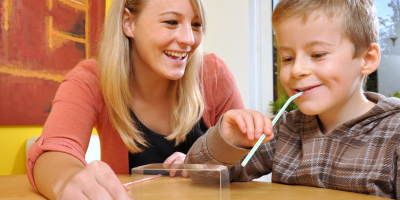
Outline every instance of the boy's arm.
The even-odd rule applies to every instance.
[[[221,131],[221,124],[223,120],[222,116],[218,123],[213,127],[209,129],[205,135],[198,139],[187,154],[185,164],[215,164],[227,166],[230,171],[230,175],[231,181],[249,181],[271,172],[272,162],[265,163],[268,161],[272,161],[273,156],[270,158],[265,158],[265,156],[274,155],[269,153],[265,153],[267,147],[275,143],[275,139],[266,145],[262,144],[244,169],[241,165],[241,160],[249,153],[251,148],[243,148],[235,147],[222,136]],[[259,152],[264,152],[264,155],[263,155]]]
[[[220,125],[222,117],[217,124],[209,129],[206,134],[201,137],[196,141],[187,154],[185,164],[211,164],[226,165],[229,169],[239,162],[240,159],[247,155],[250,150],[248,149],[238,148],[230,144],[221,136],[220,131]]]

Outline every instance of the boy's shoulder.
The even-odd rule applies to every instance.
[[[361,134],[366,134],[376,138],[390,138],[395,139],[396,143],[400,143],[400,99],[393,97],[387,97],[381,94],[370,92],[365,92],[364,94],[367,99],[375,103],[376,105],[366,113],[359,117],[353,120],[351,127],[357,128]]]
[[[375,103],[376,104],[367,114],[368,117],[376,118],[379,119],[390,118],[393,120],[397,121],[397,123],[400,123],[400,99],[395,97],[387,97],[381,94],[370,92],[366,92],[364,93],[367,99]]]

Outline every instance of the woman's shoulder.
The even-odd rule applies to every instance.
[[[225,71],[231,72],[229,70],[229,69],[224,61],[215,54],[213,53],[204,52],[203,55],[203,63],[204,61],[203,67],[203,71],[206,73],[222,73]]]
[[[222,59],[212,53],[203,53],[203,74],[202,74],[204,97],[206,106],[205,119],[206,125],[210,127],[215,125],[223,113],[231,109],[243,109],[244,107],[242,100],[233,75],[228,67]]]
[[[88,85],[91,88],[97,88],[99,83],[98,76],[98,63],[96,60],[92,59],[88,59],[80,62],[67,74],[64,77],[62,82],[69,81],[73,81],[77,83]]]
[[[65,77],[65,78],[76,77],[76,76],[81,77],[89,76],[96,77],[97,79],[98,69],[98,63],[96,60],[92,59],[87,59],[78,63]]]
[[[209,53],[205,52],[204,54],[203,52],[203,81],[207,83],[217,82],[221,84],[225,83],[229,85],[236,84],[232,73],[227,65],[223,60],[213,53]]]
[[[62,81],[62,85],[64,85],[64,89],[72,90],[76,93],[81,92],[84,97],[83,93],[84,94],[89,94],[97,99],[101,97],[99,88],[98,69],[98,62],[93,59],[88,59],[80,62],[66,75],[64,77]]]

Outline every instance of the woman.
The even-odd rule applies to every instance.
[[[98,59],[82,61],[64,79],[53,102],[52,110],[46,122],[42,135],[30,149],[27,162],[29,180],[35,189],[51,199],[129,199],[115,174],[128,173],[132,167],[150,163],[183,163],[186,153],[197,138],[204,134],[208,128],[215,125],[223,113],[230,109],[244,107],[232,75],[224,63],[213,54],[203,54],[200,48],[205,22],[202,0],[113,0],[104,30]],[[98,130],[101,146],[101,161],[95,161],[87,165],[84,158],[93,126]]]

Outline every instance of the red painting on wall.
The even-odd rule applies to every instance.
[[[105,0],[0,0],[0,125],[43,125],[52,107],[52,101],[63,77],[81,60],[94,57],[98,49],[96,49],[101,28],[104,21],[105,11]]]

